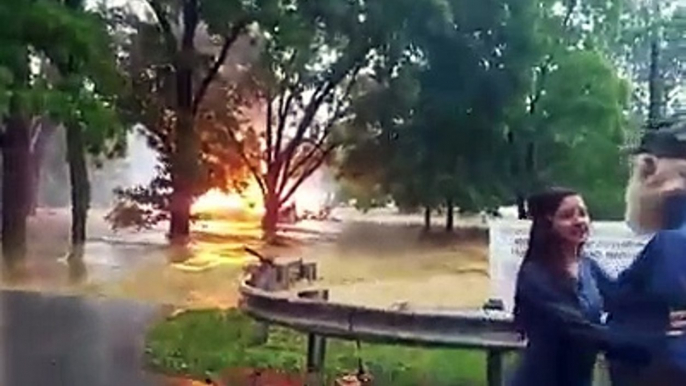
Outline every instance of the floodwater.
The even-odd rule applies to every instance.
[[[321,281],[316,285],[329,288],[331,300],[388,308],[401,302],[424,307],[479,307],[488,296],[487,251],[485,239],[479,236],[447,236],[438,228],[434,237],[420,237],[421,217],[375,213],[365,216],[353,211],[340,210],[335,216],[340,221],[322,222],[304,222],[285,228],[284,244],[274,247],[266,247],[261,243],[258,221],[226,219],[200,222],[194,225],[194,243],[187,248],[175,249],[168,247],[162,228],[139,232],[113,233],[103,219],[105,212],[92,210],[89,220],[89,240],[82,260],[70,261],[64,258],[68,250],[69,210],[40,210],[29,222],[29,254],[21,278],[12,282],[2,282],[5,288],[123,298],[187,308],[232,307],[238,303],[237,287],[245,265],[255,260],[242,249],[249,246],[267,255],[285,259],[301,258],[317,262]]]

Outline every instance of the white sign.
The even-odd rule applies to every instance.
[[[492,298],[500,299],[504,302],[506,310],[511,311],[513,307],[514,290],[518,269],[527,248],[530,225],[530,221],[520,220],[496,220],[489,223],[490,232],[489,253],[489,272]],[[647,242],[649,237],[636,236],[623,222],[595,222],[592,227],[590,239],[585,247],[585,251],[593,257],[605,271],[612,276],[616,276],[630,265]]]

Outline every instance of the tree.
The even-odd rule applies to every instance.
[[[170,213],[170,238],[174,241],[184,241],[189,235],[190,210],[198,166],[199,147],[195,127],[197,115],[208,89],[224,63],[231,47],[253,21],[253,14],[240,1],[184,0],[177,1],[149,0],[148,3],[155,16],[160,35],[158,42],[162,43],[167,66],[155,77],[158,82],[173,82],[173,86],[169,84],[163,92],[168,92],[167,101],[162,107],[160,119],[166,119],[172,135],[170,164],[171,194],[169,205]],[[198,82],[198,65],[199,53],[196,44],[198,32],[203,24],[211,36],[218,36],[223,40],[217,57],[204,70]]]
[[[195,31],[172,23],[182,10],[171,7],[172,3],[163,4],[169,8],[159,9],[156,13],[167,10],[170,29],[175,33],[185,28],[193,38],[193,106],[192,110],[193,126],[190,133],[197,142],[193,149],[180,149],[177,143],[179,93],[175,58],[162,42],[171,39],[158,24],[132,14],[131,9],[109,8],[109,18],[114,28],[124,36],[120,43],[120,50],[126,53],[123,68],[132,81],[132,96],[126,108],[129,120],[143,124],[142,132],[147,138],[151,147],[157,151],[161,166],[155,178],[146,186],[125,187],[116,191],[123,201],[118,207],[139,213],[137,224],[128,225],[148,226],[161,220],[172,220],[170,236],[182,242],[185,236],[173,235],[181,229],[187,231],[186,207],[177,205],[179,201],[178,189],[174,189],[175,172],[177,184],[181,182],[179,172],[192,173],[190,186],[191,199],[214,187],[224,190],[245,188],[246,168],[235,150],[219,146],[225,135],[216,130],[215,117],[227,117],[230,121],[221,124],[232,125],[235,116],[227,113],[234,108],[226,99],[227,91],[241,76],[239,69],[249,60],[254,51],[247,25],[253,17],[247,13],[255,10],[249,8],[236,12],[231,11],[237,3],[207,1],[200,4],[199,15],[202,19],[195,23]],[[185,157],[196,151],[195,166],[181,170],[174,165],[181,151]],[[118,217],[115,209],[110,217],[114,222]],[[171,209],[175,200],[176,213]]]
[[[266,211],[263,221],[263,227],[268,237],[275,233],[279,209],[289,201],[302,183],[327,160],[343,143],[340,130],[355,118],[355,103],[370,90],[360,81],[367,78],[382,83],[405,64],[412,61],[416,42],[413,35],[417,30],[427,30],[432,21],[439,29],[446,25],[448,16],[441,1],[414,2],[410,1],[370,0],[357,3],[334,1],[327,3],[304,1],[293,11],[283,7],[273,22],[260,24],[264,43],[264,55],[254,78],[259,86],[254,100],[258,100],[262,108],[264,126],[253,134],[263,139],[264,149],[262,163],[249,165],[264,195]]]
[[[240,157],[244,170],[248,170],[262,190],[266,209],[263,225],[269,238],[275,233],[278,209],[289,201],[302,182],[329,158],[340,145],[338,134],[341,123],[353,118],[351,102],[362,93],[356,84],[363,74],[378,73],[377,68],[390,71],[410,54],[411,45],[404,25],[417,23],[408,16],[419,11],[435,20],[441,17],[439,1],[390,3],[386,0],[372,0],[353,5],[340,0],[326,5],[310,1],[302,1],[290,6],[262,1],[251,13],[255,28],[253,37],[260,56],[257,62],[248,61],[249,72],[243,77],[222,76],[205,91],[209,97],[197,106],[196,131],[201,133],[203,160],[210,182],[224,188],[233,184],[220,184],[221,168],[212,167],[221,154],[230,160]],[[174,114],[168,114],[167,101],[144,104],[146,111],[153,111],[158,128],[165,127],[165,121],[176,119]],[[165,137],[157,135],[156,145],[163,155],[170,154],[173,148]],[[151,189],[139,189],[128,196],[140,200],[150,198]],[[196,180],[196,193],[206,187]],[[151,190],[161,191],[164,186],[160,184]],[[210,14],[218,18],[219,10]],[[422,20],[418,23],[425,25],[428,20]],[[391,6],[396,12],[388,12]],[[231,174],[242,176],[241,172]]]
[[[105,153],[110,156],[122,153],[125,139],[125,131],[118,118],[116,110],[118,103],[117,97],[123,89],[117,69],[116,57],[112,54],[113,45],[106,29],[107,24],[96,13],[86,12],[82,0],[64,0],[64,6],[83,23],[88,32],[90,58],[80,58],[74,54],[61,55],[49,53],[60,77],[56,87],[60,94],[60,109],[52,112],[63,125],[67,140],[67,161],[69,168],[71,191],[72,221],[71,238],[73,256],[80,256],[86,240],[86,229],[87,215],[91,198],[87,162],[87,152],[96,156]]]
[[[387,93],[381,97],[388,104],[378,109],[363,126],[371,130],[371,138],[361,143],[352,142],[343,167],[346,174],[355,176],[355,166],[367,163],[355,161],[367,152],[367,159],[381,154],[379,166],[385,173],[375,173],[384,177],[387,190],[401,206],[425,206],[426,228],[430,226],[431,209],[442,204],[447,210],[447,226],[450,231],[453,225],[453,207],[458,206],[464,211],[472,211],[496,205],[503,199],[506,176],[501,165],[502,160],[492,156],[505,151],[504,116],[502,112],[521,91],[525,83],[521,74],[529,64],[531,53],[530,3],[502,1],[467,5],[456,1],[450,3],[451,20],[446,29],[437,29],[421,36],[419,45],[422,57],[414,70],[406,72],[417,83],[409,94],[416,96],[401,104],[403,87],[399,87],[400,93]],[[408,84],[397,74],[392,81],[397,84]],[[398,112],[388,106],[403,106]],[[358,175],[364,175],[364,168],[359,168]]]
[[[539,102],[539,112],[535,117],[541,130],[537,135],[538,145],[536,173],[542,186],[563,185],[575,188],[583,194],[593,215],[599,218],[610,219],[622,218],[624,205],[623,190],[628,173],[628,164],[622,153],[622,146],[626,139],[627,121],[624,114],[628,107],[629,85],[620,78],[611,63],[598,52],[589,50],[570,51],[556,59],[557,67],[549,76],[546,87],[546,92]]]
[[[629,3],[623,16],[625,26],[611,47],[611,51],[614,55],[619,66],[627,71],[633,82],[632,93],[633,97],[632,111],[650,122],[658,119],[667,109],[672,110],[678,107],[683,78],[686,74],[686,51],[683,33],[686,20],[686,7],[678,2],[669,0]]]
[[[616,209],[621,204],[623,184],[616,181],[625,173],[626,165],[616,160],[622,160],[619,151],[628,137],[627,120],[618,121],[617,115],[623,113],[627,107],[617,69],[612,67],[613,47],[622,30],[621,23],[625,2],[617,0],[606,2],[585,2],[567,1],[562,8],[553,2],[541,1],[535,23],[537,30],[538,59],[529,71],[531,89],[510,109],[508,121],[512,160],[512,171],[520,217],[526,217],[524,198],[535,190],[552,183],[568,185],[571,179],[562,177],[571,171],[569,162],[557,162],[568,158],[578,160],[581,155],[588,156],[588,149],[597,149],[595,141],[605,144],[609,152],[603,153],[604,165],[593,163],[597,168],[587,168],[573,184],[581,191],[597,190],[599,180],[611,181],[617,185],[604,185],[608,189],[603,198],[610,200],[602,203],[589,197],[592,208],[614,208],[612,216],[617,216]],[[570,61],[584,68],[573,73],[577,78],[567,77],[564,82],[552,82],[567,73]],[[596,75],[600,72],[609,77],[606,92],[601,92],[592,85],[600,80]],[[567,140],[575,144],[564,152],[551,153],[552,149],[558,149]],[[591,138],[586,127],[593,127],[598,135]],[[563,141],[559,130],[563,127],[567,132]],[[547,103],[561,97],[559,105]],[[571,92],[570,97],[579,99],[567,99],[566,92]],[[549,170],[560,166],[558,171]],[[553,173],[557,178],[548,178]],[[611,164],[610,172],[605,168]],[[541,173],[546,168],[549,172]]]
[[[65,8],[61,2],[38,0],[30,2],[12,1],[0,3],[0,39],[2,46],[0,53],[1,92],[0,109],[5,120],[5,129],[2,137],[3,153],[3,221],[2,232],[3,254],[5,263],[12,266],[24,256],[26,249],[26,218],[30,209],[32,164],[29,120],[43,111],[46,106],[59,111],[61,93],[50,87],[40,75],[33,73],[30,63],[31,58],[47,59],[54,63],[60,63],[70,56],[79,61],[88,62],[93,56],[97,43],[93,44],[91,19],[83,19],[81,14]]]

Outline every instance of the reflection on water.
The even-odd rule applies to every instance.
[[[223,266],[236,266],[241,267],[256,260],[244,252],[244,247],[249,246],[255,248],[264,248],[259,221],[211,220],[194,223],[194,241],[186,247],[175,247],[170,253],[170,261],[174,268],[187,272],[201,272]]]
[[[2,288],[130,298],[189,307],[231,307],[237,303],[237,283],[243,272],[243,267],[255,259],[243,251],[246,246],[265,251],[258,222],[254,219],[242,221],[221,219],[201,221],[193,225],[193,242],[186,246],[170,246],[166,239],[166,230],[164,226],[141,232],[111,232],[100,215],[92,215],[89,222],[89,240],[81,250],[69,250],[69,211],[53,211],[39,210],[38,215],[31,219],[29,233],[29,253],[24,262],[10,270],[3,270]]]
[[[87,272],[87,267],[84,261],[84,246],[78,246],[72,248],[72,249],[66,258],[66,262],[68,267],[68,273],[69,283],[73,285],[81,284],[87,280],[88,270]]]
[[[29,239],[29,256],[17,274],[5,278],[0,285],[6,288],[126,298],[174,305],[185,308],[232,307],[238,303],[237,290],[245,265],[256,260],[245,252],[244,247],[248,246],[266,256],[317,260],[321,284],[331,289],[334,300],[356,302],[383,307],[399,302],[424,303],[428,306],[479,306],[488,295],[488,279],[482,272],[487,272],[487,250],[484,240],[425,240],[418,237],[420,228],[378,220],[361,222],[344,217],[341,222],[304,222],[284,227],[284,241],[276,246],[264,246],[258,222],[220,219],[200,221],[193,225],[193,242],[185,247],[169,247],[163,226],[149,231],[112,233],[99,215],[92,215],[89,224],[89,240],[81,254],[69,256],[69,210],[32,218]],[[444,289],[468,285],[471,290],[458,296]]]

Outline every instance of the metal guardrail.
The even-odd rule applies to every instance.
[[[384,310],[296,297],[293,292],[270,292],[253,287],[244,282],[240,286],[243,310],[255,319],[291,328],[312,335],[332,337],[348,340],[382,343],[402,344],[432,347],[446,347],[485,350],[488,354],[487,375],[489,386],[501,386],[503,382],[502,370],[504,353],[521,349],[525,343],[514,329],[511,316],[501,311],[471,310]]]

